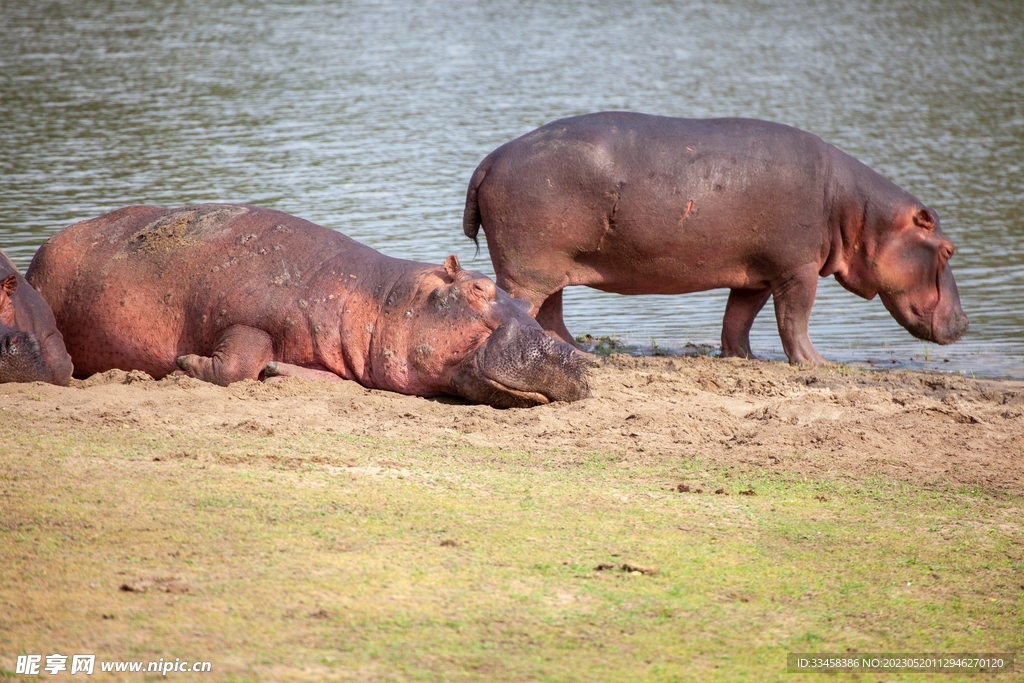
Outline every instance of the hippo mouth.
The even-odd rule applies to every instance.
[[[586,397],[589,393],[582,357],[568,344],[553,339],[539,328],[525,327],[513,318],[500,326],[482,346],[460,364],[451,381],[453,393],[475,402],[483,403],[498,407],[528,407],[558,401],[575,401]]]
[[[962,338],[968,329],[969,325],[967,316],[958,306],[952,312],[940,316],[937,311],[933,314],[930,329],[931,336],[929,340],[941,345],[951,344]]]
[[[882,294],[881,298],[886,308],[901,325],[916,338],[942,345],[946,345],[956,342],[964,335],[968,328],[968,318],[958,306],[951,310],[943,310],[938,306],[929,313],[919,314],[910,307],[906,312],[895,302]]]
[[[896,320],[915,337],[942,345],[946,345],[956,342],[966,333],[969,325],[968,319],[961,306],[956,285],[949,268],[944,268],[936,275],[936,299],[934,305],[922,311],[916,310],[913,301],[905,297],[894,297],[880,292],[880,297],[885,307]]]
[[[0,383],[17,382],[50,381],[49,374],[43,359],[39,344],[36,338],[33,334],[21,331],[17,331],[0,336]]]

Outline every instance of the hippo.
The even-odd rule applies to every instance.
[[[40,296],[29,284],[6,255],[0,252],[0,383],[40,381],[62,386],[68,386],[73,372],[72,360],[66,350],[62,336],[57,327],[51,310]]]
[[[388,257],[337,232],[275,210],[230,204],[205,204],[172,209],[134,205],[63,229],[40,247],[27,272],[27,278],[51,306],[80,378],[111,369],[141,370],[158,379],[177,371],[214,384],[289,376],[353,380],[367,387],[427,397],[447,394],[498,407],[521,407],[584,398],[588,392],[584,364],[573,346],[549,337],[524,308],[483,275],[462,269],[453,255],[441,267]]]
[[[484,158],[470,180],[464,214],[464,233],[475,241],[482,225],[499,287],[530,304],[530,312],[554,337],[573,342],[562,318],[562,289],[579,284],[621,294],[673,294],[729,288],[722,329],[722,356],[752,357],[748,334],[758,312],[772,296],[786,357],[793,363],[825,364],[808,337],[808,324],[819,277],[834,276],[844,288],[868,300],[878,294],[889,313],[915,337],[941,344],[955,342],[969,327],[948,262],[955,248],[942,234],[936,213],[887,179],[813,134],[783,124],[739,118],[694,120],[623,112],[602,112],[557,120],[503,145]]]

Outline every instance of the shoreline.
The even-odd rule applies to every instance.
[[[643,357],[615,354],[592,361],[589,373],[592,397],[578,402],[503,410],[446,397],[428,399],[364,388],[353,382],[325,382],[291,379],[271,384],[243,381],[224,388],[182,376],[154,381],[142,372],[109,371],[64,388],[42,384],[0,384],[6,430],[44,426],[57,433],[77,427],[157,429],[171,434],[253,430],[283,433],[329,432],[421,442],[445,438],[472,446],[526,452],[656,454],[657,458],[693,459],[744,470],[786,470],[802,475],[824,472],[850,480],[887,475],[915,484],[965,486],[1024,495],[1024,390],[1024,381],[969,378],[950,374],[871,370],[843,365],[808,368],[777,362],[699,357]]]
[[[909,340],[899,344],[885,343],[877,348],[852,344],[848,347],[822,346],[819,350],[833,365],[853,367],[866,371],[901,372],[905,371],[960,376],[977,379],[1024,381],[1024,346],[1005,341],[962,343],[943,347],[918,340]],[[667,343],[654,336],[634,335],[600,335],[582,334],[575,338],[585,351],[601,356],[619,353],[636,357],[705,357],[718,358],[722,348],[717,343],[685,341],[681,343]],[[780,347],[768,347],[752,342],[755,360],[788,363],[787,359]]]

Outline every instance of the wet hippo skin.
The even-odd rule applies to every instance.
[[[52,308],[79,377],[115,368],[144,371],[158,379],[178,369],[193,377],[223,385],[243,379],[288,376],[354,380],[365,386],[421,396],[454,395],[476,402],[506,407],[575,400],[588,395],[582,361],[573,346],[550,338],[521,305],[479,273],[463,270],[453,255],[442,267],[391,258],[334,231],[277,211],[248,206],[209,204],[172,209],[135,205],[69,227],[47,240],[34,257],[26,276]]]
[[[57,329],[53,315],[46,303],[28,283],[6,256],[0,251],[0,383],[41,381],[64,386],[69,383],[72,373],[72,361],[66,350],[61,333]]]
[[[848,290],[868,299],[878,295],[893,317],[914,336],[944,345],[959,339],[969,327],[948,262],[955,249],[942,233],[936,213],[873,170],[812,134],[777,123],[745,119],[690,120],[623,112],[605,112],[557,120],[498,148],[481,162],[470,181],[464,215],[464,233],[475,241],[482,225],[499,286],[530,304],[530,311],[553,336],[573,342],[562,318],[562,289],[579,284],[622,294],[671,294],[729,288],[722,333],[722,355],[750,357],[749,331],[758,312],[772,296],[784,351],[792,363],[824,363],[808,337],[808,323],[819,277],[833,276]]]

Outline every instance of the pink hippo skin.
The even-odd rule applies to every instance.
[[[158,379],[180,368],[190,376],[221,385],[248,378],[288,375],[357,381],[364,386],[423,396],[449,394],[500,407],[529,406],[557,400],[572,401],[588,395],[582,364],[573,346],[551,339],[517,302],[480,274],[462,270],[453,255],[442,267],[390,258],[339,233],[278,211],[245,206],[210,204],[171,209],[135,205],[69,227],[50,238],[34,257],[26,276],[52,308],[80,378],[114,368],[144,371]]]
[[[68,385],[72,374],[72,361],[65,348],[62,336],[55,323],[53,314],[46,303],[19,273],[11,261],[0,251],[0,383],[41,381],[63,386]]]
[[[722,355],[750,357],[749,332],[757,313],[772,296],[783,346],[791,363],[825,363],[808,338],[808,323],[819,277],[833,275],[848,290],[870,300],[877,294],[895,319],[916,337],[945,345],[959,339],[969,327],[948,262],[954,246],[942,236],[935,212],[860,162],[811,134],[781,124],[745,119],[689,120],[622,112],[604,112],[558,120],[499,147],[482,161],[471,178],[464,215],[464,233],[475,241],[482,223],[499,287],[526,301],[543,328],[569,343],[573,340],[562,320],[562,289],[580,284],[622,294],[674,294],[729,287],[722,334]]]

